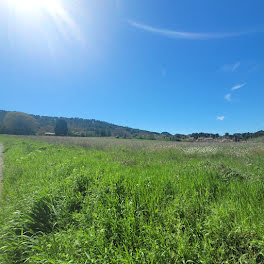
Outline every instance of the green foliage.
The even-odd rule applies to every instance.
[[[68,133],[68,128],[67,123],[66,121],[62,119],[58,119],[56,122],[55,130],[55,134],[58,136],[66,136]]]
[[[68,136],[89,137],[109,137],[132,138],[140,138],[142,139],[155,138],[155,139],[159,137],[159,133],[156,133],[133,128],[125,127],[120,126],[105,122],[92,119],[70,118],[63,118],[67,123],[69,131]],[[57,121],[58,117],[41,116],[35,115],[31,115],[38,121],[39,125],[37,132],[38,135],[43,135],[47,132],[53,132]],[[10,113],[7,111],[0,110],[0,133],[7,133],[3,126],[3,120],[6,114]]]
[[[36,131],[38,127],[38,124],[36,120],[30,115],[24,114],[26,113],[16,112],[9,112],[4,116],[3,121],[3,127],[6,133],[11,134],[26,135],[30,135],[35,134]]]
[[[263,213],[264,207],[264,144],[260,144],[209,145],[196,145],[192,144],[176,145],[172,148],[166,148],[162,145],[151,148],[125,146],[114,146],[103,149],[94,145],[86,149],[75,146],[52,145],[47,143],[2,136],[0,140],[5,146],[5,160],[3,190],[3,198],[0,211],[0,263],[10,264],[17,263],[81,263],[260,263],[264,262],[264,231],[263,227],[264,217]]]
[[[57,134],[62,135],[66,135],[76,137],[112,137],[128,139],[140,139],[153,140],[174,141],[178,141],[209,140],[226,140],[238,142],[239,141],[245,141],[264,136],[264,131],[260,131],[253,133],[236,133],[232,135],[226,133],[225,136],[219,136],[219,134],[205,133],[193,133],[189,135],[177,134],[173,135],[167,132],[157,133],[143,130],[120,126],[105,122],[92,119],[70,118],[62,118],[45,116],[29,115],[37,120],[38,126],[36,132],[39,135],[45,135],[46,132],[53,132],[57,122],[62,119],[67,123],[67,128],[62,129],[63,125],[61,124]],[[5,117],[9,112],[0,110],[0,134],[10,133],[13,134],[25,134],[25,132],[16,130],[14,133],[7,130],[3,125],[3,121]]]

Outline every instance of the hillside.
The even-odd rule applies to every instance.
[[[120,126],[97,120],[93,119],[72,118],[58,117],[43,116],[35,115],[30,115],[36,120],[38,125],[36,133],[38,135],[43,135],[47,132],[54,132],[54,128],[56,123],[56,120],[61,119],[65,120],[67,122],[69,130],[69,135],[73,136],[94,137],[117,137],[128,138],[151,139],[155,139],[159,137],[161,138],[163,134],[156,133],[143,130]],[[8,111],[0,110],[0,126],[4,131],[3,125],[3,121]]]
[[[175,141],[231,141],[252,140],[260,137],[264,137],[264,132],[263,130],[253,133],[239,133],[231,134],[227,133],[223,136],[212,133],[193,133],[188,135],[178,134],[173,135],[167,132],[158,133],[144,130],[121,126],[93,119],[72,118],[43,116],[20,113],[21,114],[34,119],[35,130],[31,133],[24,133],[20,131],[7,129],[3,122],[7,114],[12,112],[0,110],[0,134],[28,134],[45,135],[45,133],[54,133],[54,130],[57,120],[61,119],[66,121],[69,129],[68,136],[87,137],[112,137],[134,139],[162,140]]]

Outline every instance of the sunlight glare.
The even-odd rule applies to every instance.
[[[47,34],[48,24],[52,21],[54,25],[54,29],[59,33],[67,40],[75,39],[79,41],[83,42],[83,38],[78,25],[76,23],[71,15],[66,8],[66,2],[68,7],[72,7],[71,3],[75,3],[73,0],[65,2],[61,0],[7,0],[8,7],[11,12],[12,16],[16,16],[20,21],[22,18],[23,24],[30,22],[30,24],[26,24],[29,32],[34,28],[34,25],[38,25],[37,28],[40,34]],[[34,22],[31,27],[31,22]],[[17,30],[20,27],[16,26]]]
[[[20,12],[33,13],[39,11],[44,11],[53,12],[57,10],[60,6],[58,0],[9,0],[9,2],[10,6]]]

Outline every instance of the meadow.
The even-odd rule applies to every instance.
[[[0,142],[4,144],[4,170],[3,189],[0,206],[0,263],[6,264],[23,263],[35,264],[98,263],[264,263],[264,141],[237,143],[182,143],[155,141],[130,140],[103,138],[27,137],[0,136]]]

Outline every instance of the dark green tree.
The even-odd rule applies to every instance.
[[[55,132],[56,136],[64,136],[68,135],[68,126],[66,121],[62,119],[58,119],[56,122],[55,128]]]
[[[35,134],[39,124],[38,123],[33,116],[24,113],[18,112],[8,112],[5,116],[3,120],[3,127],[6,133],[11,134],[26,135],[30,135]]]

